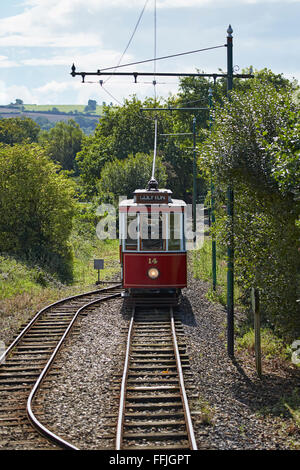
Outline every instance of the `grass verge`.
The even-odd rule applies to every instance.
[[[7,345],[11,342],[19,329],[38,311],[45,306],[62,298],[101,287],[95,285],[97,278],[97,272],[93,268],[93,258],[104,258],[104,268],[101,272],[100,280],[111,280],[118,276],[120,270],[118,259],[119,247],[118,240],[100,240],[80,236],[74,232],[70,241],[74,254],[74,277],[72,285],[66,285],[37,265],[33,265],[7,255],[0,255],[0,341]]]
[[[203,281],[212,283],[212,244],[210,239],[206,238],[201,248],[193,252],[193,262],[192,266],[194,278],[203,280]],[[217,249],[216,258],[216,274],[217,284],[215,292],[211,287],[207,294],[207,298],[211,301],[221,303],[224,307],[227,302],[227,262],[225,253]],[[238,304],[240,296],[240,292],[237,286],[235,286],[234,293],[234,298],[235,304]]]

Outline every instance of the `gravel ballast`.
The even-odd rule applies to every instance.
[[[207,283],[191,279],[182,306],[186,337],[192,372],[199,396],[200,408],[202,403],[209,408],[210,420],[209,425],[201,425],[201,419],[195,422],[195,427],[198,438],[199,448],[226,450],[255,450],[270,450],[300,448],[300,429],[296,427],[288,416],[284,420],[277,416],[276,410],[283,396],[289,396],[295,393],[300,393],[300,371],[293,366],[280,360],[267,360],[263,358],[262,364],[263,370],[262,380],[258,378],[256,374],[254,355],[236,351],[234,361],[228,357],[226,347],[226,309],[220,305],[207,301],[206,294],[209,287]],[[235,315],[239,321],[239,313]]]
[[[214,450],[271,450],[300,448],[300,432],[288,415],[284,419],[273,412],[282,397],[299,391],[299,372],[293,366],[278,360],[263,361],[263,376],[261,380],[256,377],[254,356],[237,352],[234,361],[227,356],[226,345],[226,310],[220,305],[207,301],[206,294],[209,287],[207,283],[191,279],[179,307],[186,336],[187,352],[189,356],[194,387],[190,401],[198,448]],[[61,371],[44,395],[44,408],[48,427],[81,449],[113,449],[116,418],[118,407],[118,381],[121,374],[130,312],[124,309],[123,299],[107,301],[81,320],[79,334],[70,338],[59,359]]]

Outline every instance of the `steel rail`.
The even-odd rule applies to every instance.
[[[2,354],[0,357],[0,365],[3,363],[6,357],[9,353],[20,341],[23,337],[30,329],[42,314],[51,308],[64,303],[70,300],[75,299],[100,292],[106,291],[110,289],[110,287],[102,289],[98,289],[94,291],[90,291],[85,293],[78,294],[61,299],[41,309],[32,319],[27,325],[20,333],[10,345]],[[116,285],[115,288],[120,285]]]
[[[183,374],[180,356],[177,339],[174,319],[173,308],[170,306],[170,319],[171,333],[178,377],[179,383],[179,387],[183,412],[185,419],[186,429],[190,450],[197,450],[196,440],[194,435],[193,426],[190,413],[187,396],[185,388]],[[131,347],[134,326],[135,316],[135,309],[133,306],[131,319],[127,337],[127,341],[123,372],[120,393],[120,397],[118,417],[117,426],[115,450],[122,450],[123,438],[124,418],[127,388],[127,384],[129,367]]]
[[[94,304],[98,303],[102,301],[117,297],[121,295],[120,293],[116,293],[109,296],[92,301],[84,305],[77,310],[63,335],[57,345],[51,356],[38,378],[34,386],[31,391],[27,401],[27,405],[26,409],[28,417],[35,428],[41,433],[64,448],[71,450],[80,450],[76,447],[70,443],[61,438],[45,427],[36,417],[33,412],[32,407],[32,403],[33,399],[40,387],[44,378],[45,378],[59,351],[66,338],[70,332],[76,320],[83,310]],[[101,292],[105,291],[106,293],[109,290],[114,289],[119,286],[114,286],[114,287],[102,289],[100,290]],[[76,298],[79,296],[73,296],[69,299]],[[80,298],[81,297],[88,294],[80,294]],[[96,293],[100,291],[95,291]]]
[[[178,373],[180,384],[180,394],[181,394],[184,411],[187,429],[190,445],[192,450],[197,450],[197,446],[196,441],[194,434],[192,422],[189,408],[188,401],[185,389],[183,374],[178,346],[174,318],[173,309],[174,308],[170,307],[171,325],[172,331],[173,343],[175,354]]]
[[[120,397],[119,411],[118,416],[116,438],[116,442],[115,446],[116,450],[120,450],[122,443],[122,435],[124,419],[125,400],[126,392],[127,381],[129,361],[130,350],[132,334],[133,329],[134,317],[135,308],[133,306],[131,320],[128,333],[127,340],[127,344],[125,357],[123,373],[121,386]]]

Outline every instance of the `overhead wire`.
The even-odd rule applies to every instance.
[[[103,83],[101,86],[104,91],[112,98],[121,106],[123,106],[123,104],[115,97],[103,86]]]
[[[115,67],[111,67],[113,68],[113,72],[112,73],[120,66],[121,62],[131,43],[139,25],[149,0],[146,0],[133,31],[127,44],[119,60],[117,65]],[[111,75],[104,81],[99,81],[100,84],[103,90],[112,98],[119,104],[122,106],[122,103],[109,92],[103,85],[103,83],[106,84],[110,78],[113,76]]]
[[[101,72],[108,71],[113,69],[116,70],[116,69],[129,66],[142,64],[151,62],[156,61],[172,58],[180,56],[192,54],[210,50],[226,47],[226,45],[218,45],[220,46],[216,46],[205,48],[189,51],[181,53],[173,54],[165,56],[148,59],[141,61],[134,62],[126,64],[119,65],[117,66],[104,68],[98,71]]]
[[[146,0],[142,10],[140,14],[136,24],[129,40],[118,62],[117,66],[114,67],[114,71],[120,66],[121,62],[131,43],[136,32],[143,15],[149,0]],[[111,77],[110,75],[105,82],[107,82]]]
[[[156,81],[155,77],[156,71],[156,65],[157,43],[157,26],[156,5],[156,0],[154,0],[154,60],[154,74],[153,78],[154,94],[154,103],[156,107]],[[155,121],[154,142],[154,148],[153,159],[152,174],[151,179],[155,181],[155,166],[156,162],[157,144],[157,114],[156,112],[154,123]]]
[[[112,74],[119,68],[124,67],[152,62],[154,63],[154,71],[153,80],[152,84],[154,85],[154,102],[156,103],[157,96],[156,91],[156,84],[158,83],[156,80],[156,65],[157,61],[196,53],[220,48],[226,47],[226,44],[194,50],[160,57],[157,57],[157,21],[156,4],[156,0],[154,0],[154,58],[130,63],[126,64],[120,64],[131,43],[139,25],[149,0],[146,0],[137,21],[129,40],[116,66],[112,67],[108,67],[100,70],[102,72],[112,70]],[[122,103],[107,90],[102,84],[105,83],[114,75],[110,75],[105,81],[101,80],[99,82],[104,91],[112,98],[118,103],[122,106]],[[157,128],[157,113],[155,117],[156,123],[156,130]],[[156,141],[155,143],[155,153],[156,151]],[[201,101],[199,100],[195,100],[194,102]],[[150,82],[144,82],[145,84]],[[94,83],[92,82],[86,82],[89,83]],[[193,103],[192,101],[188,103]]]
[[[155,104],[156,102],[156,64],[157,46],[157,25],[156,6],[156,0],[154,0],[154,73],[153,80],[154,90],[154,94]]]
[[[131,43],[139,25],[149,0],[146,0],[133,31],[129,40],[116,66],[101,69],[101,72],[112,70],[112,74],[104,81],[99,81],[101,86],[104,90],[107,93],[116,101],[121,105],[120,101],[113,96],[110,92],[103,87],[103,83],[105,83],[112,77],[114,72],[119,68],[124,67],[141,64],[152,62],[154,62],[154,76],[153,80],[154,90],[154,99],[156,103],[156,100],[156,69],[156,63],[157,61],[171,58],[201,52],[215,49],[223,47],[226,47],[226,44],[205,48],[165,56],[156,58],[157,40],[157,23],[156,4],[156,0],[154,0],[154,58],[141,61],[134,62],[126,64],[120,64]]]

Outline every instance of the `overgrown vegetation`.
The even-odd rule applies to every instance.
[[[72,279],[72,255],[68,242],[72,227],[72,219],[75,213],[74,186],[71,180],[61,172],[58,172],[58,167],[48,158],[43,149],[36,144],[26,144],[4,145],[0,145],[0,205],[1,209],[0,228],[0,241],[1,251],[11,253],[39,263],[43,266],[47,266],[50,272],[57,272],[62,279],[68,280]]]
[[[48,131],[42,131],[39,135],[39,143],[45,148],[47,153],[53,161],[60,164],[63,169],[73,171],[76,175],[77,171],[77,168],[75,160],[76,155],[81,149],[81,145],[83,138],[83,133],[77,123],[73,120],[69,120],[68,123],[62,122],[58,122],[53,128]]]
[[[192,268],[194,277],[211,283],[212,277],[212,247],[211,240],[206,238],[201,248],[193,253],[192,261],[193,265]],[[211,286],[208,292],[208,298],[212,301],[219,302],[225,306],[227,301],[226,296],[227,269],[226,256],[224,249],[220,247],[217,251],[217,262],[216,266],[217,284],[217,288],[214,292]],[[235,297],[238,294],[235,291]],[[237,300],[237,297],[234,299]]]
[[[299,117],[299,108],[292,100],[292,85],[279,89],[268,80],[254,80],[246,91],[231,93],[230,100],[215,108],[213,131],[202,144],[200,164],[206,167],[216,182],[217,222],[214,228],[220,249],[228,244],[230,229],[234,233],[235,266],[236,281],[246,299],[249,299],[250,287],[259,288],[261,296],[261,310],[265,321],[290,340],[300,335],[299,294],[299,216],[300,212],[299,199],[299,187],[300,175],[299,158],[300,142],[296,124]],[[224,207],[226,190],[229,182],[234,189],[234,226],[229,228]]]

